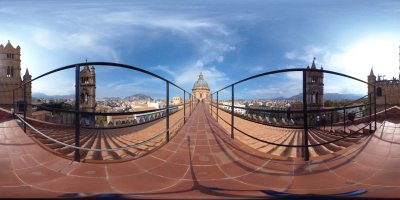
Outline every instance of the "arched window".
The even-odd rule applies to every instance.
[[[311,103],[313,104],[317,103],[317,93],[313,92],[311,96]]]
[[[377,96],[380,97],[382,96],[382,89],[383,88],[379,87],[377,89]]]
[[[6,77],[13,77],[13,67],[12,66],[8,66],[7,68],[7,72]]]
[[[200,93],[200,98],[203,98],[202,93]]]
[[[6,77],[10,77],[11,73],[11,69],[9,65],[7,68],[7,72]]]

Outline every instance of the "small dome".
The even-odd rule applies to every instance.
[[[194,84],[193,89],[200,88],[204,88],[209,89],[208,86],[207,82],[205,81],[202,73],[201,72],[198,79]]]

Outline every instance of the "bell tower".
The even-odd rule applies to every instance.
[[[306,71],[306,90],[307,104],[307,108],[310,110],[316,110],[322,108],[324,104],[324,75],[322,71],[323,70],[322,66],[320,70],[317,69],[315,63],[315,56],[311,66],[311,70],[310,71]],[[310,69],[309,65],[306,69]]]
[[[11,109],[13,107],[13,103],[15,103],[15,110],[18,114],[24,110],[20,110],[24,107],[18,107],[18,104],[23,104],[23,90],[20,86],[23,82],[31,80],[31,77],[27,69],[25,76],[24,74],[24,79],[21,78],[21,50],[20,46],[15,47],[11,44],[9,40],[5,46],[0,43],[0,106],[7,109]],[[26,91],[26,102],[28,105],[27,109],[29,117],[31,114],[31,83],[27,83],[25,87]],[[14,91],[15,88],[17,88],[20,87],[20,88]],[[13,91],[15,92],[13,96]]]
[[[89,70],[89,65],[85,65],[83,69],[80,73],[80,110],[84,112],[95,112],[96,102],[96,96],[95,92],[96,90],[95,69],[93,65]]]
[[[21,48],[18,45],[15,49],[11,44],[9,40],[5,47],[2,46],[4,45],[0,45],[0,66],[1,72],[0,70],[0,75],[5,82],[13,84],[17,83],[17,84],[21,82],[21,72],[20,74],[21,68],[20,52]]]

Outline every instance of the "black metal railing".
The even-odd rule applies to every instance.
[[[272,71],[252,76],[236,82],[216,91],[210,95],[210,111],[217,121],[221,120],[230,126],[230,134],[232,139],[235,138],[235,130],[253,139],[263,143],[279,146],[301,148],[303,152],[304,160],[310,160],[309,147],[313,147],[330,144],[358,134],[363,131],[369,126],[369,133],[372,133],[377,128],[376,109],[376,86],[354,77],[344,74],[327,70],[295,68],[293,69],[288,69]],[[302,72],[302,79],[303,83],[302,92],[302,110],[284,109],[276,109],[254,108],[239,106],[235,106],[235,86],[241,83],[257,78],[275,74],[286,73],[289,72]],[[307,72],[317,72],[335,75],[354,80],[373,87],[374,91],[369,94],[347,104],[337,108],[325,108],[322,106],[318,108],[308,108],[309,102],[307,102]],[[283,128],[301,129],[303,133],[303,142],[299,145],[291,145],[272,142],[258,138],[249,134],[235,126],[235,117],[265,125]],[[330,125],[329,132],[334,132],[334,127],[342,126],[344,135],[336,139],[316,144],[309,144],[309,129],[320,129],[325,130]],[[221,92],[227,89],[231,89],[231,100],[222,102],[219,98]],[[221,118],[220,111],[230,114],[230,123],[225,119]],[[356,130],[350,131],[348,127],[358,121],[360,126]],[[291,119],[288,124],[286,119]]]
[[[160,138],[164,135],[166,143],[170,141],[172,131],[176,132],[178,128],[186,122],[188,117],[191,115],[195,105],[193,104],[192,94],[188,92],[174,83],[158,75],[140,68],[124,64],[105,62],[86,62],[66,66],[50,71],[23,83],[18,87],[13,90],[13,108],[14,118],[18,118],[22,123],[24,132],[26,132],[28,127],[41,138],[44,138],[64,147],[69,148],[68,152],[74,150],[73,160],[80,162],[81,160],[82,151],[94,151],[96,152],[126,150],[142,145]],[[165,82],[165,107],[161,108],[141,111],[117,113],[113,112],[88,112],[80,110],[80,87],[81,83],[80,72],[82,66],[90,66],[114,67],[123,68],[140,72],[151,76]],[[27,101],[27,87],[31,85],[35,81],[54,73],[68,69],[75,69],[75,101],[73,109],[69,109],[48,107],[41,105],[37,106],[39,109],[49,111],[53,113],[63,113],[68,114],[72,122],[64,126],[60,126],[27,117],[27,108],[33,105]],[[133,128],[140,125],[147,126],[152,123],[159,122],[165,119],[165,129],[151,137],[144,140],[128,144],[124,141],[118,141],[118,144],[127,144],[122,146],[112,147],[105,141],[106,148],[99,144],[102,148],[94,148],[82,147],[81,140],[82,140],[81,133],[85,133],[84,140],[92,133],[90,129],[94,130],[117,129],[122,132],[128,132],[124,130],[138,130]],[[111,126],[101,126],[95,123],[87,124],[82,120],[82,116],[93,118],[96,116],[117,116],[119,115],[144,116],[144,120],[127,120],[123,123],[118,124]],[[69,138],[74,134],[73,141],[69,140],[69,142],[61,141],[40,130],[40,126],[53,126],[57,128],[64,128]],[[183,93],[183,102],[178,105],[170,105],[170,86],[175,87]],[[23,101],[18,102],[15,94],[21,90],[22,88]],[[171,116],[178,115],[175,113],[183,113],[182,117],[178,116],[174,117],[172,124],[170,120]]]

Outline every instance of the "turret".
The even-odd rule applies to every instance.
[[[371,67],[371,70],[369,75],[368,76],[368,97],[371,98],[374,96],[374,92],[375,88],[374,86],[376,85],[376,76],[375,76],[373,71],[373,67]]]
[[[25,85],[25,92],[27,104],[27,111],[28,115],[31,115],[32,111],[31,101],[32,91],[32,85],[30,81],[31,81],[32,77],[29,73],[29,71],[27,67],[25,74],[24,74],[22,82],[24,82],[22,83],[30,82]]]

